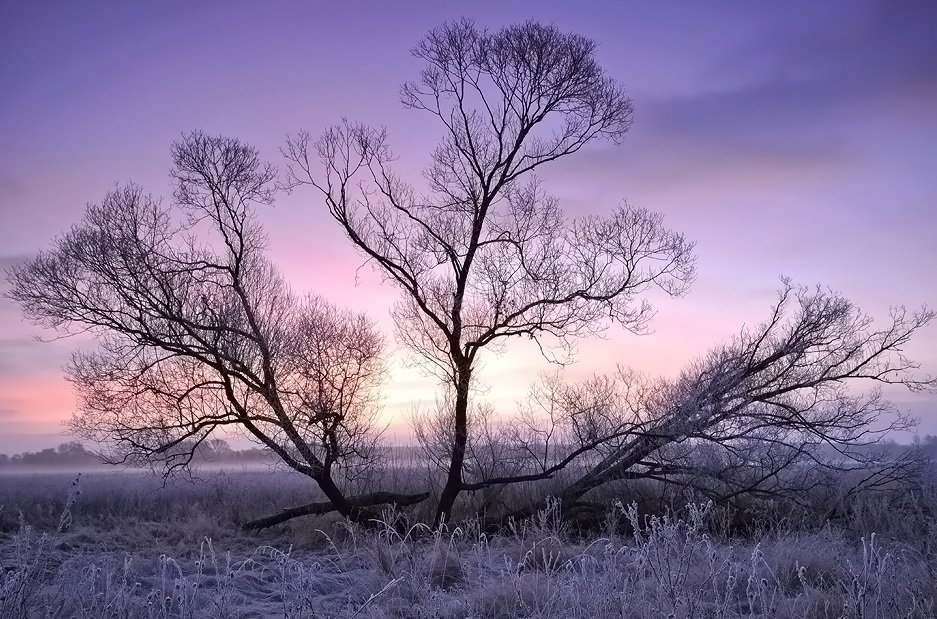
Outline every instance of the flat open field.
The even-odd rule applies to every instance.
[[[609,501],[608,525],[583,537],[548,501],[539,515],[496,534],[484,533],[472,519],[437,533],[389,512],[371,529],[350,525],[334,517],[303,518],[251,535],[240,530],[241,523],[311,499],[305,479],[277,470],[203,471],[197,480],[164,484],[160,478],[142,473],[84,472],[76,485],[74,473],[7,473],[0,477],[0,617],[192,617],[340,617],[537,618],[856,617],[933,617],[937,611],[937,530],[930,493],[899,514],[891,503],[869,499],[843,522],[790,524],[780,520],[744,537],[729,534],[713,507],[691,506],[668,516],[646,516],[626,504]]]

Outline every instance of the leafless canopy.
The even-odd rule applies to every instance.
[[[313,141],[307,133],[289,139],[284,149],[290,186],[311,185],[354,247],[403,293],[393,312],[399,338],[443,384],[437,410],[422,419],[417,435],[446,477],[434,512],[437,525],[449,516],[460,494],[569,475],[558,496],[567,505],[615,479],[648,478],[695,489],[717,499],[749,493],[792,496],[819,483],[818,470],[865,471],[867,486],[900,476],[912,462],[883,457],[874,448],[889,431],[908,428],[913,421],[874,390],[864,395],[853,386],[867,383],[933,390],[937,383],[901,354],[906,342],[934,319],[934,312],[896,310],[881,329],[845,298],[822,289],[801,289],[785,281],[768,320],[692,364],[674,381],[652,380],[630,369],[570,386],[554,375],[532,389],[530,401],[509,424],[496,423],[495,411],[473,397],[479,354],[517,336],[533,339],[550,360],[566,361],[576,340],[612,325],[641,332],[653,314],[645,295],[653,288],[681,296],[694,279],[693,246],[654,214],[623,204],[608,215],[567,218],[536,175],[538,168],[600,140],[620,142],[631,124],[632,102],[596,62],[590,40],[531,22],[489,33],[464,20],[433,29],[412,52],[424,64],[418,80],[402,85],[403,105],[428,115],[443,132],[418,189],[394,174],[386,132],[345,120]],[[347,495],[338,482],[373,462],[378,435],[373,422],[382,370],[382,339],[368,320],[312,296],[296,295],[264,256],[265,239],[253,211],[275,198],[275,170],[237,140],[192,133],[172,147],[175,210],[164,208],[135,185],[117,189],[88,209],[83,221],[36,258],[10,271],[11,295],[34,321],[63,333],[89,332],[97,336],[97,349],[75,355],[67,371],[81,399],[71,427],[79,434],[108,444],[115,461],[160,461],[170,470],[187,464],[197,446],[225,426],[240,428],[318,484],[328,500],[296,507],[253,524],[264,527],[303,514],[333,511],[366,520],[369,505],[423,502],[431,493]]]
[[[109,457],[121,462],[161,461],[169,471],[188,464],[196,447],[223,426],[237,427],[276,453],[285,464],[315,480],[336,509],[351,515],[355,498],[346,498],[333,479],[335,474],[349,475],[372,460],[376,435],[373,417],[378,403],[376,389],[382,376],[382,339],[369,319],[335,307],[317,297],[295,295],[263,254],[265,237],[254,219],[255,206],[273,202],[275,170],[260,160],[255,150],[235,140],[192,133],[172,147],[176,210],[167,209],[136,186],[115,189],[99,204],[89,205],[82,222],[55,242],[53,248],[11,271],[12,294],[32,320],[65,333],[90,332],[96,336],[97,349],[75,354],[67,370],[79,397],[79,408],[70,425],[77,434],[110,445]]]
[[[601,330],[609,320],[635,331],[643,329],[652,311],[641,295],[652,285],[676,296],[684,292],[693,278],[692,245],[663,226],[661,216],[623,205],[608,216],[568,219],[532,172],[597,140],[620,141],[630,126],[633,106],[619,85],[604,74],[594,57],[595,44],[586,38],[532,22],[488,33],[465,20],[434,29],[412,51],[425,64],[419,80],[402,85],[403,105],[428,114],[442,127],[443,137],[425,171],[426,189],[422,193],[395,175],[385,132],[347,121],[332,128],[314,143],[306,133],[291,139],[284,150],[294,184],[309,184],[320,191],[330,212],[354,245],[404,293],[394,312],[399,337],[424,361],[424,366],[450,385],[453,396],[449,476],[437,512],[437,520],[449,513],[461,487],[472,374],[479,352],[505,337],[526,336],[535,339],[549,355],[563,359],[573,339]]]
[[[514,423],[508,425],[500,442],[513,446],[513,457],[501,457],[502,472],[463,485],[469,491],[497,485],[550,478],[573,463],[583,472],[558,494],[563,502],[570,505],[598,486],[617,480],[647,478],[697,489],[711,498],[724,500],[744,493],[793,497],[816,486],[829,471],[862,472],[861,483],[869,486],[906,475],[913,461],[880,451],[881,440],[894,431],[911,429],[915,420],[884,399],[877,388],[862,394],[862,384],[900,385],[912,390],[937,390],[937,379],[916,373],[918,366],[901,353],[912,336],[934,319],[935,313],[925,309],[911,314],[901,307],[892,311],[890,323],[881,329],[873,329],[871,320],[844,297],[819,289],[798,288],[786,281],[766,323],[742,331],[730,344],[716,348],[682,372],[675,381],[650,380],[633,371],[620,370],[616,377],[599,377],[575,386],[551,378],[533,391],[532,403]]]

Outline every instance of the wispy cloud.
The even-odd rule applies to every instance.
[[[20,197],[24,195],[26,191],[26,183],[21,177],[8,174],[0,173],[0,204],[5,204],[11,200]]]
[[[801,21],[761,32],[712,59],[708,73],[699,76],[693,88],[682,90],[680,94],[639,103],[640,122],[648,125],[645,129],[668,139],[698,143],[712,149],[729,148],[746,156],[759,153],[797,156],[834,155],[841,150],[843,139],[865,123],[876,123],[886,116],[917,114],[930,119],[937,101],[937,40],[932,31],[937,19],[937,3],[915,2],[875,2],[864,5],[854,3]],[[897,100],[908,102],[909,106],[884,105]],[[724,84],[714,88],[709,82]]]
[[[30,258],[30,256],[23,254],[18,254],[8,255],[0,254],[0,272],[4,271],[10,267],[21,264]],[[0,277],[0,281],[4,278]]]
[[[69,353],[76,345],[72,342],[40,342],[30,336],[7,336],[0,337],[0,380],[15,380],[17,376],[24,377],[39,375],[50,376],[59,376],[63,365],[69,357]]]

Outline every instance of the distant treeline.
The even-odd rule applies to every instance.
[[[48,448],[35,452],[25,452],[12,455],[0,454],[0,466],[11,465],[36,466],[49,466],[94,465],[101,464],[101,459],[86,449],[80,442],[69,442],[60,444],[57,448]]]
[[[48,448],[35,452],[25,452],[13,455],[0,454],[0,466],[54,466],[58,467],[81,466],[99,466],[105,462],[102,458],[79,442],[72,441],[60,444],[57,448]],[[205,440],[194,448],[192,464],[225,463],[277,463],[277,457],[268,450],[256,447],[239,450],[232,448],[227,441],[220,439]],[[386,457],[389,461],[408,461],[420,458],[419,449],[411,445],[398,445],[389,448]],[[937,460],[937,436],[926,435],[915,440],[913,446]],[[892,452],[902,452],[912,446],[897,444],[893,440],[866,446],[867,450],[884,450]],[[178,448],[182,451],[190,449],[191,445],[182,444]]]
[[[0,466],[54,466],[58,467],[79,466],[97,466],[103,464],[104,460],[92,451],[86,449],[82,443],[73,441],[60,444],[57,448],[48,448],[35,452],[25,452],[12,455],[0,454]],[[220,438],[202,442],[194,451],[193,463],[249,463],[272,462],[276,459],[268,450],[257,448],[238,450],[231,447],[228,443]]]

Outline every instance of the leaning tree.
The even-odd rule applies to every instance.
[[[424,173],[426,186],[419,190],[392,172],[393,157],[384,131],[345,121],[314,141],[305,133],[289,140],[285,150],[294,184],[308,184],[320,191],[330,214],[364,257],[404,294],[392,312],[399,337],[447,387],[450,398],[442,413],[449,438],[446,479],[436,508],[436,523],[448,517],[464,485],[463,471],[471,421],[473,381],[481,352],[517,335],[534,339],[548,356],[563,359],[576,338],[595,333],[613,322],[636,332],[644,327],[652,312],[642,293],[654,286],[674,296],[684,293],[695,275],[691,243],[664,227],[661,216],[624,205],[605,216],[567,218],[534,173],[544,165],[573,154],[592,142],[621,140],[631,125],[632,104],[620,85],[606,75],[596,60],[593,41],[533,22],[488,32],[463,19],[432,30],[412,51],[425,64],[418,80],[402,85],[403,105],[431,116],[444,134]]]
[[[385,493],[349,496],[339,485],[375,460],[377,393],[383,370],[382,338],[367,317],[342,310],[314,295],[296,295],[264,255],[265,237],[255,218],[255,207],[274,201],[276,170],[260,160],[255,150],[235,140],[191,133],[172,147],[175,210],[166,208],[135,185],[119,188],[88,208],[82,221],[35,258],[10,270],[11,297],[22,305],[28,318],[64,334],[89,333],[95,336],[96,348],[74,354],[66,372],[78,394],[78,408],[70,424],[75,433],[103,444],[113,462],[163,464],[167,473],[188,465],[199,445],[225,428],[238,428],[276,454],[285,465],[313,479],[328,500],[293,508],[256,524],[269,525],[297,515],[335,510],[350,518],[366,518],[368,506],[386,503],[408,504],[428,496]]]
[[[533,389],[529,405],[485,443],[500,445],[496,461],[489,459],[487,474],[462,488],[471,491],[554,478],[566,469],[577,471],[553,492],[566,508],[571,508],[592,490],[619,480],[649,479],[673,488],[689,489],[721,503],[744,495],[803,501],[834,475],[852,481],[852,491],[886,487],[916,479],[923,461],[912,451],[882,449],[882,439],[892,433],[913,428],[916,420],[883,397],[880,389],[863,390],[863,385],[896,385],[915,391],[937,391],[937,378],[918,372],[919,366],[902,353],[910,339],[936,317],[934,311],[894,309],[885,327],[875,328],[872,320],[845,297],[820,288],[797,287],[785,280],[767,321],[743,330],[730,343],[717,347],[685,369],[675,380],[652,380],[631,369],[569,385],[552,376]],[[526,516],[539,507],[536,502],[509,510],[501,515]]]

